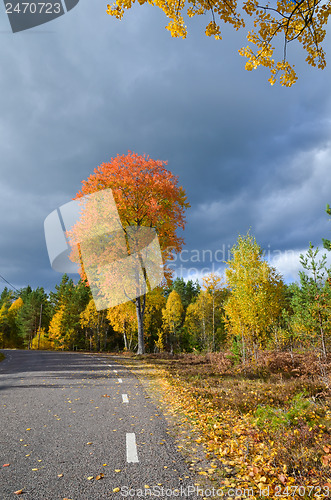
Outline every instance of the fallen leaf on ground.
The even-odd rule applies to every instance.
[[[87,477],[88,480],[90,480],[94,479],[94,476],[91,476]]]
[[[7,467],[11,465],[9,463],[8,462],[7,464],[3,464],[3,467]]]
[[[57,477],[59,478],[63,477],[63,474],[58,474]]]
[[[285,484],[287,479],[285,475],[281,474],[279,475],[278,476],[278,477],[282,484]]]
[[[113,492],[119,492],[120,490],[120,488],[118,487],[114,488],[113,487]]]
[[[102,479],[104,476],[104,475],[105,474],[101,473],[97,475],[95,479],[98,480]]]
[[[14,494],[18,495],[23,494],[23,489],[22,489],[15,491]]]

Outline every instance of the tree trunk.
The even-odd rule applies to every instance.
[[[107,348],[107,344],[108,332],[108,327],[105,328],[104,341],[104,349],[106,352]]]
[[[215,348],[215,308],[214,293],[214,289],[213,291],[213,301],[212,318],[212,351],[213,353],[216,349]]]
[[[123,324],[123,335],[125,347],[125,350],[128,350],[128,345],[126,331],[126,322],[124,319]]]
[[[327,354],[325,342],[325,338],[323,324],[322,318],[320,310],[318,312],[319,318],[320,330],[321,338],[322,350],[324,358],[328,357],[327,356]]]
[[[138,329],[138,349],[137,354],[145,354],[144,335],[144,327],[143,323],[145,304],[145,295],[136,298],[135,301],[137,317]]]
[[[241,326],[241,332],[242,348],[242,360],[244,366],[246,363],[246,355],[245,342],[243,329]]]

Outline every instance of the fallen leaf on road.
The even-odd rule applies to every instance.
[[[18,495],[23,494],[23,489],[22,489],[15,491],[14,494]]]
[[[121,472],[121,470],[119,469],[115,469],[115,472]]]
[[[9,463],[8,462],[7,464],[3,464],[3,467],[7,467],[11,465]]]
[[[90,445],[92,444],[92,442],[88,442],[85,444]]]
[[[63,474],[58,474],[57,477],[59,478],[63,477]]]
[[[94,479],[94,476],[91,476],[87,477],[88,480],[90,480]]]
[[[120,490],[120,488],[118,487],[114,488],[113,487],[113,492],[119,492]]]
[[[102,397],[106,397],[110,398],[110,396],[106,394],[105,394],[103,395],[102,396]]]
[[[26,431],[30,431],[31,429],[32,428],[27,428]]]
[[[105,474],[101,473],[97,475],[95,479],[98,480],[102,479],[104,476],[104,475]]]

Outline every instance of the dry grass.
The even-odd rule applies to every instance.
[[[331,462],[331,432],[330,428],[331,406],[330,375],[331,363],[330,358],[322,364],[315,354],[267,352],[260,355],[258,363],[242,365],[236,364],[230,352],[201,355],[197,354],[184,354],[172,356],[165,354],[134,357],[141,362],[137,366],[148,368],[149,375],[162,389],[164,402],[176,412],[180,412],[200,436],[196,441],[205,444],[210,460],[218,460],[218,481],[225,486],[237,485],[263,485],[265,480],[272,486],[290,487],[308,485],[313,487],[330,485],[330,498],[331,492],[330,466]],[[291,495],[292,498],[319,498],[315,490],[313,495]]]

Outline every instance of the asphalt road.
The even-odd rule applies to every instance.
[[[133,373],[120,364],[119,359],[108,355],[61,352],[2,350],[6,358],[0,365],[0,500],[23,498],[31,500],[91,500],[131,498],[200,498],[196,492],[195,480],[167,431],[167,423],[161,412],[149,398]],[[24,490],[20,497],[13,493],[19,490]]]

